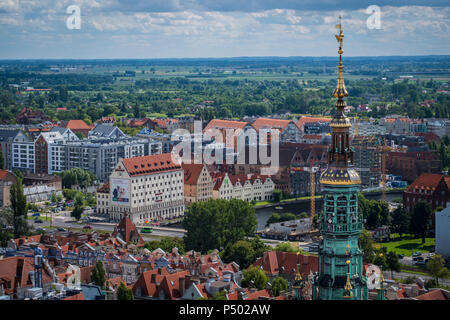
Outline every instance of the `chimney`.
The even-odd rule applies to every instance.
[[[151,283],[155,283],[156,281],[156,275],[154,272],[151,276]]]
[[[158,268],[158,274],[160,274],[161,276],[162,272],[162,268]]]
[[[180,295],[183,296],[185,291],[185,279],[184,277],[180,277],[179,280],[179,287]]]

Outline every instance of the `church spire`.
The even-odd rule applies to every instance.
[[[340,23],[335,26],[339,29],[339,34],[335,36],[339,44],[338,54],[339,54],[338,76],[337,85],[333,93],[333,96],[339,99],[338,101],[343,99],[343,98],[348,96],[348,93],[345,86],[343,75],[343,68],[344,68],[342,59],[343,49],[343,42],[344,36],[342,28],[341,17],[340,15],[339,18]]]

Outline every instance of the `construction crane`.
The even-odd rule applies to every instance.
[[[359,129],[358,122],[358,118],[356,115],[354,118],[355,125],[355,129],[354,134],[355,137],[359,135]]]
[[[382,146],[380,147],[381,153],[381,175],[382,181],[381,179],[382,186],[382,190],[381,199],[384,203],[386,200],[386,179],[387,181],[386,172],[386,152],[392,149],[392,148],[387,146],[386,143],[386,139],[384,136]]]
[[[315,172],[319,169],[316,167],[314,167],[314,160],[311,160],[310,165],[310,211],[311,211],[310,215],[311,223],[311,228],[313,225],[313,221],[315,213]]]

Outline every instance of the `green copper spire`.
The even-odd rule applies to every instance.
[[[361,182],[360,176],[353,167],[353,151],[350,146],[349,135],[350,122],[344,113],[345,104],[344,97],[348,96],[343,77],[343,64],[342,59],[343,37],[342,24],[338,23],[339,33],[336,37],[339,44],[338,82],[333,94],[337,98],[335,114],[330,124],[332,131],[332,141],[328,151],[328,167],[321,175],[320,180],[324,193],[324,211],[319,217],[319,229],[323,239],[319,247],[319,270],[313,285],[313,299],[322,300],[340,300],[344,299],[367,300],[368,292],[366,284],[366,279],[363,275],[363,256],[358,244],[358,238],[362,232],[363,224],[362,214],[358,209],[358,193]]]

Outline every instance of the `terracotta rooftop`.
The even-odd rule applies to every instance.
[[[184,171],[184,184],[191,185],[196,185],[201,172],[202,172],[203,166],[202,164],[188,164],[182,163],[182,167]]]
[[[304,116],[306,117],[301,117],[297,122],[296,124],[298,128],[299,128],[302,130],[305,123],[309,123],[322,122],[322,123],[331,121],[331,118],[317,117],[312,117]]]
[[[68,128],[72,130],[89,130],[92,128],[82,120],[70,120],[65,124],[65,128]]]
[[[156,173],[163,171],[169,171],[182,169],[181,165],[173,162],[171,153],[167,153],[163,154],[138,157],[128,158],[123,159],[123,163],[127,171],[130,176],[146,175]]]
[[[441,174],[423,173],[410,185],[406,191],[407,192],[413,192],[416,190],[435,190],[438,185],[443,178],[445,182],[446,183],[448,188],[450,188],[450,176],[444,176]]]
[[[251,125],[257,130],[259,130],[263,128],[267,128],[278,129],[282,132],[292,121],[293,124],[293,121],[291,120],[274,119],[268,118],[257,118]]]
[[[448,291],[444,291],[441,289],[435,289],[416,297],[416,299],[421,300],[442,300],[447,301],[445,300],[450,300],[450,292]]]
[[[224,129],[228,128],[237,129],[242,129],[249,123],[247,122],[229,120],[213,119],[208,124],[205,128],[204,130],[207,130],[212,128],[219,129]]]

